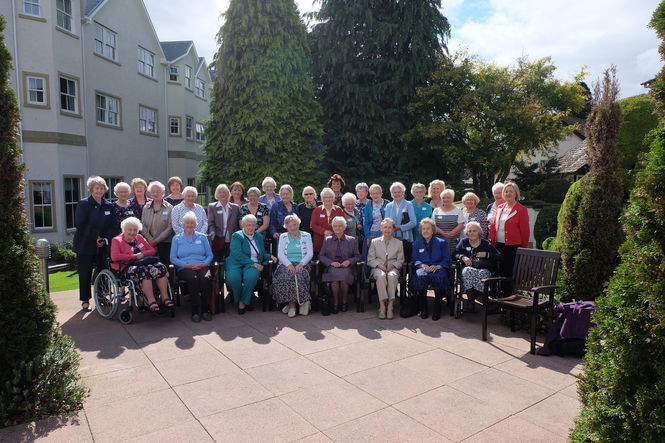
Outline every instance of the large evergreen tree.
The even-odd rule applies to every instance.
[[[78,356],[72,345],[71,340],[61,335],[55,324],[55,308],[41,282],[33,239],[29,236],[22,195],[25,166],[20,161],[21,150],[17,142],[19,115],[15,96],[9,85],[9,71],[11,67],[11,58],[4,42],[5,19],[0,15],[0,209],[0,264],[0,376],[0,427],[30,418],[66,411],[81,404],[86,391],[79,385],[78,368]]]
[[[319,99],[324,111],[325,143],[328,150],[325,164],[329,172],[339,172],[350,181],[361,181],[386,183],[394,179],[406,180],[433,178],[440,173],[442,162],[440,157],[426,156],[417,145],[405,144],[400,137],[412,127],[412,119],[407,110],[408,105],[415,95],[416,88],[425,83],[436,66],[437,57],[442,56],[446,49],[445,40],[449,35],[449,23],[440,11],[441,0],[321,0],[321,9],[312,16],[318,21],[310,34],[314,64],[314,77]]]
[[[317,184],[323,175],[319,167],[323,152],[319,143],[323,131],[319,121],[320,107],[315,101],[311,73],[311,62],[306,30],[293,0],[232,0],[225,14],[225,22],[218,35],[219,48],[215,62],[217,73],[211,105],[211,117],[206,127],[207,141],[203,149],[206,155],[202,168],[203,181],[212,184],[240,180],[249,185],[257,185],[267,175],[273,176],[281,183],[291,183],[294,187],[306,184]]]

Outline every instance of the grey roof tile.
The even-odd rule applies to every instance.
[[[178,58],[186,53],[192,44],[194,42],[190,41],[174,41],[160,42],[160,44],[166,57],[167,61],[172,61]]]

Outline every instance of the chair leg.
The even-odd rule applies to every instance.
[[[487,320],[488,314],[487,303],[483,303],[483,310],[482,317],[483,315],[482,326],[482,339],[483,341],[487,341]]]
[[[530,352],[531,354],[535,354],[536,350],[536,328],[538,313],[537,311],[533,311],[531,314],[530,335],[531,335]]]
[[[515,332],[516,330],[515,318],[515,314],[514,311],[510,311],[509,316],[510,326],[511,332]]]

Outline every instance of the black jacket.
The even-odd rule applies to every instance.
[[[106,239],[109,245],[113,237],[118,234],[114,221],[115,217],[114,207],[109,201],[102,199],[101,203],[97,203],[91,195],[90,197],[80,200],[77,204],[75,216],[75,223],[76,231],[73,241],[73,249],[77,254],[86,255],[95,255],[97,250],[96,237],[101,237]]]
[[[473,263],[472,267],[477,268],[495,270],[501,259],[501,255],[493,245],[487,240],[481,238],[481,244],[476,248],[472,248],[468,238],[460,241],[456,247],[455,256],[456,259],[461,261],[463,257],[470,257]],[[480,252],[486,252],[489,256],[485,258],[478,258],[476,254]]]

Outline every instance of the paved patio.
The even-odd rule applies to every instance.
[[[582,367],[579,359],[531,356],[527,335],[494,323],[490,326],[491,338],[487,343],[480,340],[480,314],[468,315],[459,320],[446,316],[437,322],[418,318],[379,320],[373,311],[362,313],[351,312],[323,317],[318,313],[289,320],[282,312],[251,312],[239,317],[232,308],[208,322],[191,323],[187,307],[181,308],[174,319],[143,314],[128,326],[80,312],[76,291],[54,294],[63,331],[73,337],[82,356],[81,372],[91,392],[82,411],[0,430],[0,441],[27,441],[98,442],[117,441],[186,442],[223,441],[242,442],[287,441],[318,442],[377,441],[564,442],[579,408],[575,384]]]

